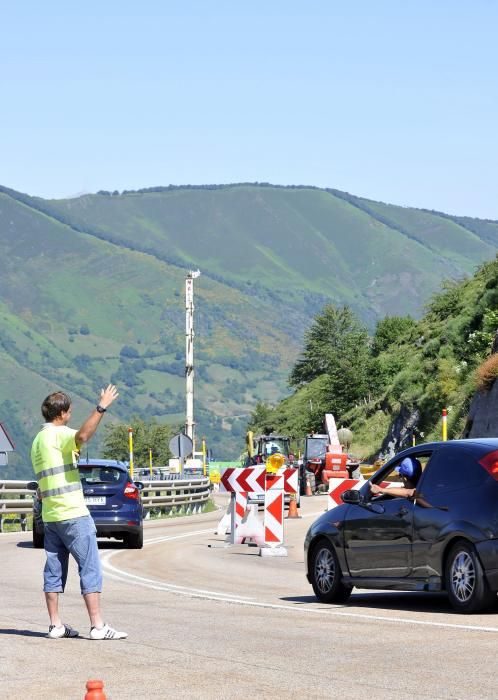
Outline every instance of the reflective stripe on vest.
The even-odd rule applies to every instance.
[[[38,480],[61,473],[73,471],[75,468],[73,463],[70,464],[48,468],[37,473],[36,474]]]
[[[74,491],[81,490],[81,485],[78,481],[78,483],[74,483],[66,485],[62,487],[44,490],[41,490],[41,494],[42,498],[46,498],[56,496]]]

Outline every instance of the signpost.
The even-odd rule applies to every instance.
[[[179,459],[180,463],[180,470],[183,471],[185,458],[193,452],[193,442],[191,438],[183,433],[179,433],[172,438],[169,443],[169,448],[173,455]]]

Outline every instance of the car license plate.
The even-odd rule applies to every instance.
[[[105,505],[106,501],[106,500],[105,496],[97,496],[93,497],[85,497],[85,503],[88,505]]]

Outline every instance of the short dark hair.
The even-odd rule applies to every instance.
[[[41,406],[41,411],[44,418],[47,422],[51,422],[62,414],[62,412],[67,412],[71,405],[71,400],[69,396],[61,391],[53,393],[46,397]]]

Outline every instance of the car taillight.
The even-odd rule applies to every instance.
[[[127,482],[127,483],[124,490],[124,496],[131,499],[138,499],[139,495],[139,490],[135,485],[130,482]]]
[[[493,478],[498,481],[498,450],[489,453],[479,460],[479,462]]]

